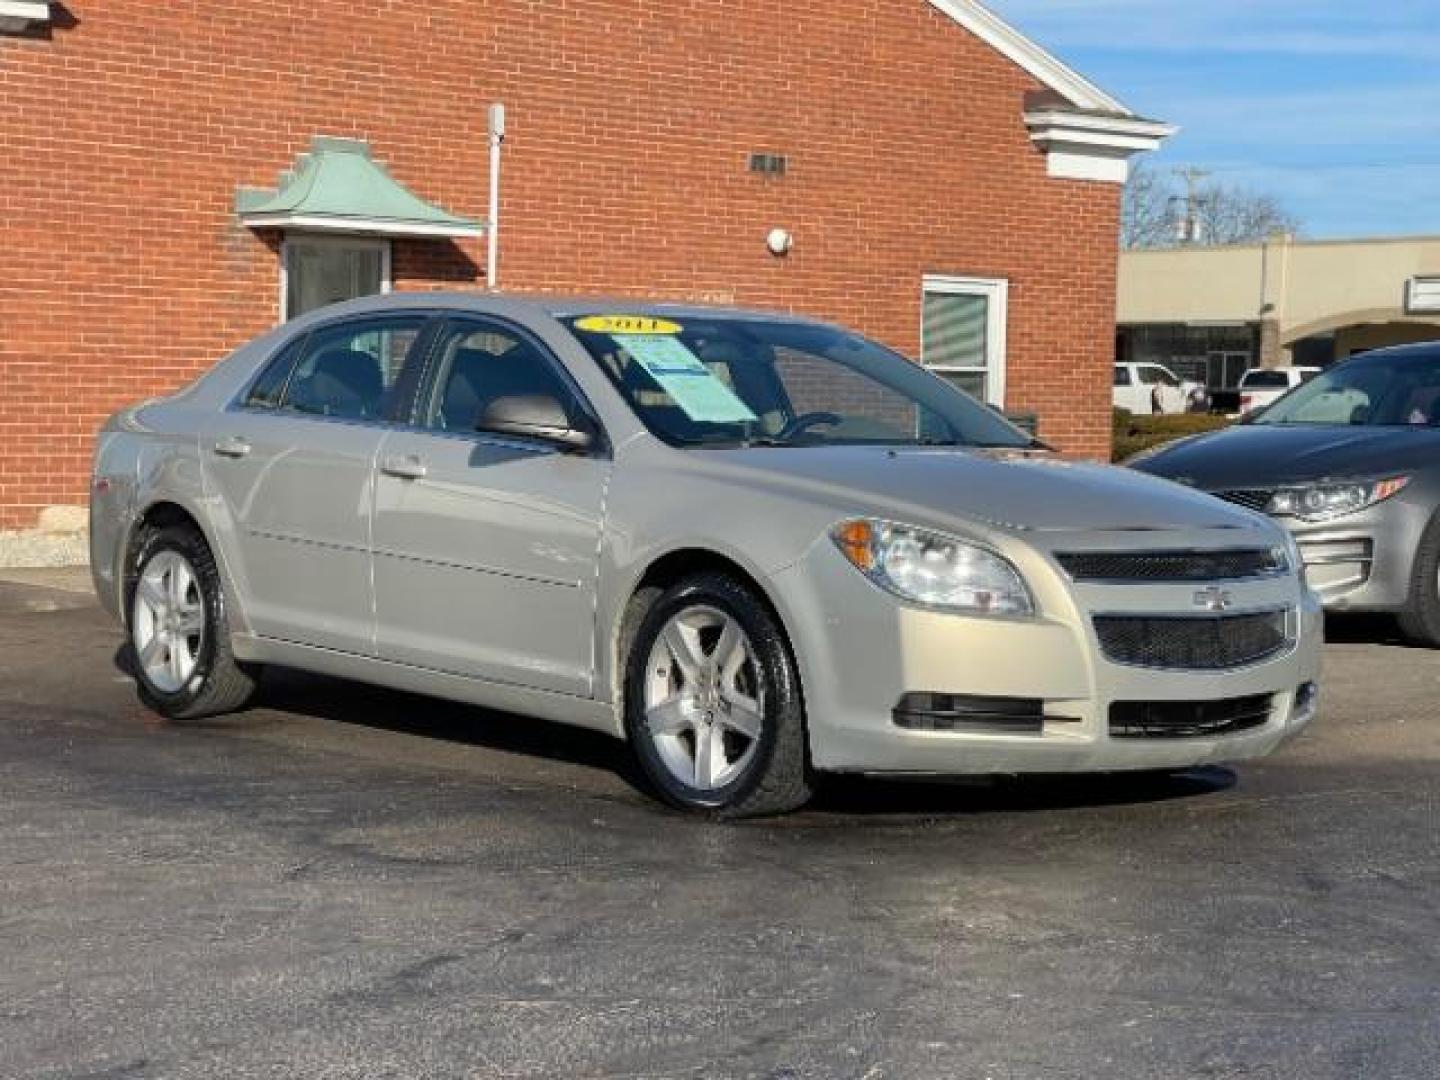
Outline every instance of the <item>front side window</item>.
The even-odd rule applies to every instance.
[[[289,378],[281,408],[297,413],[351,420],[378,420],[388,418],[392,410],[394,387],[425,322],[424,317],[406,316],[347,323],[314,331],[306,342],[304,354]]]
[[[922,304],[921,358],[924,365],[977,399],[999,405],[1004,404],[1008,283],[1001,280],[957,278],[934,276],[924,279]]]
[[[388,241],[353,238],[292,236],[286,239],[283,250],[284,278],[282,319],[289,320],[337,302],[388,292],[390,287],[390,247]]]
[[[485,409],[498,398],[514,396],[542,396],[554,398],[574,415],[574,396],[541,348],[507,328],[477,323],[460,323],[447,327],[434,351],[436,375],[421,424],[437,431],[474,432]]]
[[[676,320],[612,316],[562,317],[651,432],[674,445],[957,445],[1022,448],[1033,444],[1031,438],[986,406],[899,355],[854,334],[833,327],[776,319],[733,317],[701,317]]]
[[[1300,385],[1265,411],[1255,423],[1263,425],[1311,424],[1382,426],[1440,426],[1440,356],[1411,357],[1378,355],[1346,362]]]

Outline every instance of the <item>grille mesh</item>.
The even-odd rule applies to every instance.
[[[1273,490],[1263,489],[1247,489],[1245,490],[1226,490],[1209,492],[1214,496],[1226,501],[1255,511],[1264,512],[1269,505],[1274,494]]]
[[[1077,581],[1203,581],[1247,579],[1276,573],[1283,568],[1282,559],[1276,551],[1267,548],[1218,551],[1124,552],[1096,552],[1061,554],[1056,556],[1063,568]]]
[[[1214,701],[1173,701],[1161,702],[1125,701],[1112,703],[1109,715],[1109,733],[1114,738],[1179,738],[1223,735],[1261,727],[1269,720],[1273,706],[1272,695],[1265,694]]]
[[[1112,661],[1126,665],[1183,670],[1224,670],[1262,661],[1284,650],[1289,645],[1288,612],[1283,611],[1202,617],[1096,616],[1094,622],[1103,652]]]

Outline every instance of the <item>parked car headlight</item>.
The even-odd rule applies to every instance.
[[[1029,615],[1035,611],[1031,595],[1017,569],[1005,557],[976,544],[929,530],[877,520],[859,519],[842,523],[832,530],[832,538],[846,558],[872,581],[902,599],[945,610],[986,615]]]
[[[1389,498],[1403,490],[1409,482],[1409,477],[1400,477],[1372,482],[1350,482],[1318,484],[1277,490],[1273,495],[1266,509],[1267,513],[1279,517],[1294,517],[1309,521],[1320,521],[1356,512]]]

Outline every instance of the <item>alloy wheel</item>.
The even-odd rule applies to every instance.
[[[178,693],[186,686],[198,666],[205,633],[205,613],[203,596],[195,570],[188,560],[176,551],[163,550],[145,564],[135,588],[132,618],[132,643],[145,677],[156,690],[168,694]]]
[[[737,620],[714,606],[693,606],[677,612],[665,623],[652,646],[644,684],[644,723],[660,759],[674,778],[693,789],[707,792],[722,789],[742,775],[757,753],[764,725],[765,704],[753,645]]]

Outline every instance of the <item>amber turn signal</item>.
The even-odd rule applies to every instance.
[[[833,534],[835,542],[853,565],[867,573],[875,568],[875,526],[866,520],[856,520],[842,524],[835,529]]]

